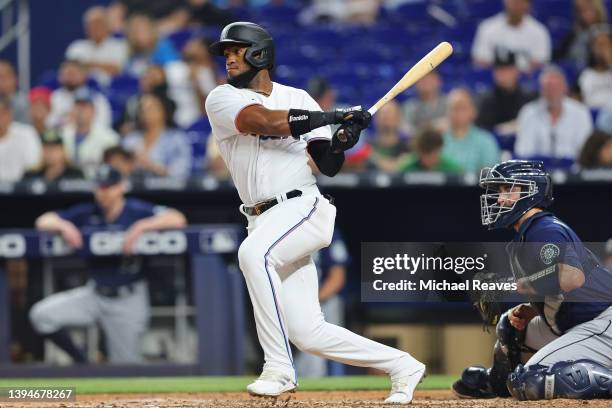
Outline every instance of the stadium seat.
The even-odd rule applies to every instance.
[[[192,151],[192,166],[191,173],[195,175],[200,174],[203,172],[205,166],[206,148],[208,138],[212,130],[208,118],[204,117],[195,122],[189,127],[185,129]]]
[[[186,29],[171,33],[167,37],[171,42],[175,49],[180,52],[184,46],[190,39],[196,35],[195,31],[190,29]]]

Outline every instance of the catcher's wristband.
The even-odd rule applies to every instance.
[[[319,111],[312,111],[297,109],[290,109],[288,112],[288,122],[292,136],[297,139],[302,135],[320,127],[333,124],[341,123],[344,113],[340,111],[325,112]]]

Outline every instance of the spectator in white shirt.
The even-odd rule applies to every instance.
[[[81,88],[87,88],[87,73],[84,66],[80,62],[72,60],[66,60],[61,64],[59,75],[59,80],[61,87],[52,92],[51,99],[51,112],[49,116],[49,125],[53,127],[63,126],[71,121],[69,115],[71,114],[74,103],[74,93]],[[95,123],[101,126],[111,127],[112,123],[112,114],[110,104],[104,95],[96,92],[94,96],[94,103],[96,111]]]
[[[545,27],[529,14],[530,8],[530,0],[504,0],[505,11],[482,21],[478,27],[472,49],[472,58],[476,64],[486,67],[492,67],[496,50],[503,49],[514,52],[517,58],[517,66],[524,72],[529,72],[550,60],[551,56],[551,42],[549,34]]]
[[[104,150],[119,143],[119,137],[116,132],[109,127],[98,124],[94,121],[96,107],[94,103],[95,95],[84,87],[75,93],[74,99],[75,101],[72,115],[74,120],[62,128],[61,135],[69,159],[81,169],[85,173],[86,177],[91,178],[95,173],[97,167],[103,160],[103,154]]]
[[[612,39],[608,31],[603,31],[596,34],[593,38],[590,45],[591,51],[589,66],[580,75],[579,80],[579,84],[583,100],[589,107],[596,108],[612,105]]]
[[[575,159],[585,141],[593,129],[592,118],[588,108],[583,104],[572,99],[567,96],[568,87],[566,79],[562,71],[553,66],[544,69],[539,79],[541,98],[532,102],[523,107],[519,113],[518,122],[518,129],[515,150],[516,155],[523,158],[538,156],[563,159]]]
[[[0,182],[15,182],[19,181],[27,170],[32,168],[39,164],[42,152],[41,143],[39,138],[35,131],[31,126],[13,121],[11,101],[6,97],[2,96],[0,99]]]
[[[182,48],[182,60],[168,63],[165,68],[168,85],[169,97],[175,101],[177,109],[174,118],[176,123],[183,128],[187,128],[202,116],[206,114],[204,106],[206,97],[218,84],[215,64],[208,51],[208,42],[202,38],[193,38]]]
[[[110,83],[111,77],[121,72],[128,57],[128,48],[125,40],[111,37],[108,22],[107,13],[105,8],[100,6],[94,6],[87,10],[84,16],[84,27],[87,35],[87,39],[82,39],[72,42],[68,48],[65,55],[66,59],[77,60],[84,64],[89,73],[101,84],[106,86]]]

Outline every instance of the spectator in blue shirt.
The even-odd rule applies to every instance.
[[[168,99],[153,93],[146,93],[140,99],[138,114],[138,130],[127,135],[122,143],[124,148],[134,153],[137,167],[154,175],[163,177],[168,176],[178,178],[186,178],[190,173],[192,157],[191,156],[191,149],[186,135],[183,130],[175,129],[173,119],[174,104]]]

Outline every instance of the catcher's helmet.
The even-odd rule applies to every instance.
[[[245,56],[246,61],[251,65],[257,69],[261,69],[265,68],[270,69],[274,66],[274,43],[270,34],[262,27],[256,24],[249,22],[236,22],[228,25],[223,29],[218,42],[213,43],[210,47],[210,52],[215,55],[222,56],[224,48],[234,45],[244,46],[248,47]]]
[[[479,184],[486,192],[480,196],[481,208],[481,220],[482,224],[492,229],[512,226],[522,215],[530,209],[536,207],[544,209],[550,206],[553,201],[551,176],[545,171],[542,161],[518,160],[511,160],[497,164],[491,168],[485,168],[481,169]],[[519,198],[510,206],[502,206],[497,202],[501,194],[499,187],[503,185],[510,187],[520,187]]]

